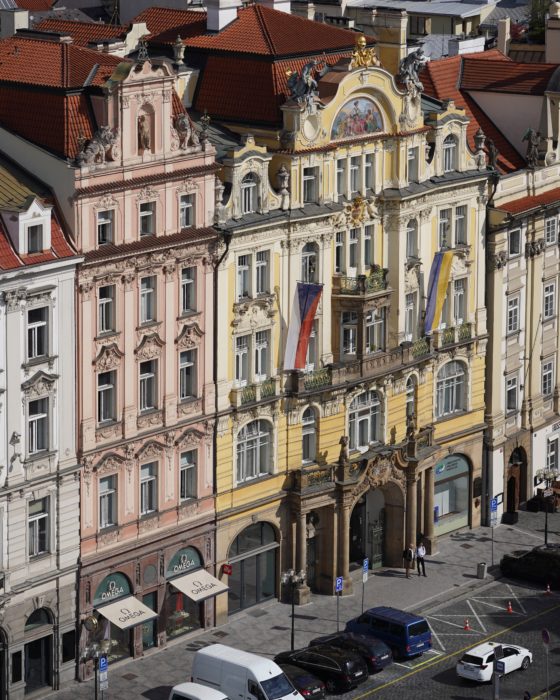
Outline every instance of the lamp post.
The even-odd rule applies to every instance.
[[[306,576],[305,571],[302,570],[297,573],[294,569],[290,569],[282,574],[281,578],[282,584],[290,586],[291,594],[291,650],[294,651],[295,627],[295,590],[298,586],[303,584]]]
[[[99,658],[101,654],[100,645],[96,642],[92,642],[85,646],[83,653],[83,657],[84,661],[93,660],[94,666],[94,699],[98,700],[99,687],[98,678],[98,674]]]
[[[554,493],[547,494],[547,491],[550,489],[551,485],[558,477],[559,472],[555,469],[539,469],[536,473],[536,477],[542,482],[546,482],[546,487],[544,499],[545,507],[545,531],[544,535],[546,548],[548,545],[548,517],[550,497]]]

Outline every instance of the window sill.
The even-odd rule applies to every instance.
[[[254,484],[258,482],[261,483],[274,477],[276,474],[267,473],[263,473],[256,476],[240,482],[238,481],[235,482],[235,488],[242,488]]]
[[[58,356],[52,355],[47,355],[31,359],[21,365],[22,369],[26,370],[27,369],[44,364],[48,364],[50,365],[54,363],[58,358]]]
[[[38,562],[43,561],[50,559],[51,555],[51,552],[47,551],[34,555],[28,555],[28,560],[30,565],[31,564]]]
[[[141,323],[137,326],[136,331],[144,331],[152,328],[156,328],[160,326],[162,323],[161,321],[153,320],[149,321],[147,321],[143,323]]]
[[[181,313],[177,318],[178,319],[175,320],[180,321],[195,317],[200,315],[201,311],[197,309],[191,309]]]
[[[435,422],[437,424],[444,423],[465,415],[469,412],[466,410],[458,410],[458,411],[448,414],[442,416],[436,417]]]
[[[106,535],[112,532],[116,532],[119,528],[118,524],[112,523],[112,524],[104,526],[99,526],[99,530],[98,534],[101,535]]]
[[[29,463],[35,462],[40,460],[49,458],[56,455],[58,451],[52,450],[42,450],[42,451],[35,453],[31,455],[28,455],[23,463],[24,467]]]
[[[517,339],[519,342],[519,339],[521,332],[519,329],[515,331],[508,331],[506,334],[506,339],[508,340],[513,339]]]
[[[107,340],[113,337],[117,337],[120,336],[121,332],[119,331],[113,330],[109,330],[111,331],[106,331],[98,334],[94,339],[96,341]]]
[[[140,523],[148,521],[155,519],[159,516],[159,512],[158,510],[154,510],[144,513],[142,513],[138,521]]]

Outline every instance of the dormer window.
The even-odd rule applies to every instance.
[[[445,138],[443,146],[443,150],[444,172],[451,172],[457,169],[457,142],[454,136],[450,135]]]
[[[44,248],[43,245],[43,224],[33,225],[27,227],[27,250],[28,254],[32,254],[42,252]]]
[[[140,236],[155,235],[155,202],[145,202],[140,204]]]
[[[101,245],[113,242],[113,217],[114,213],[111,209],[106,211],[99,211],[97,214],[97,239],[98,245]]]
[[[243,179],[241,184],[242,214],[246,214],[254,212],[256,210],[257,200],[257,185],[256,176],[252,173],[248,173]]]

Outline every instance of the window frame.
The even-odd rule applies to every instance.
[[[184,451],[179,454],[179,500],[182,502],[198,498],[198,449],[194,449]],[[194,455],[194,457],[187,457],[187,455]]]
[[[236,438],[236,484],[243,484],[268,475],[273,472],[273,428],[268,422],[262,419],[256,419],[242,427],[238,432]],[[250,433],[249,428],[255,424],[256,428]]]
[[[45,248],[44,223],[39,224],[29,224],[26,228],[26,246],[27,254],[32,255],[41,253]],[[31,244],[33,240],[33,245]]]
[[[245,215],[257,212],[258,204],[258,177],[252,170],[244,175],[241,181],[240,187],[241,193],[241,211],[242,215]]]
[[[138,367],[139,377],[139,393],[138,408],[140,413],[148,413],[158,409],[159,402],[158,399],[158,361],[156,357],[139,363]]]
[[[31,306],[27,308],[26,315],[26,358],[28,362],[41,360],[50,357],[50,332],[50,307],[47,305]],[[30,322],[30,314],[38,311],[43,312],[44,318],[40,320]],[[37,350],[42,343],[44,348],[44,352],[40,354]],[[34,352],[29,352],[32,345]]]
[[[151,201],[141,202],[139,206],[139,238],[156,234],[156,215],[157,205],[156,200],[149,200]]]
[[[107,209],[105,210],[98,210],[96,214],[96,223],[97,245],[99,246],[114,243],[114,217],[115,209]]]
[[[192,349],[180,350],[179,355],[179,401],[182,402],[198,397],[197,356],[197,348],[190,348]],[[189,392],[185,393],[186,388],[190,388]]]
[[[556,244],[558,240],[558,218],[557,215],[545,218],[545,243],[547,246]]]
[[[198,311],[197,310],[197,269],[195,265],[181,268],[181,314],[184,315]]]
[[[315,283],[317,279],[317,270],[318,252],[316,244],[312,243],[307,243],[302,247],[301,260],[301,266],[302,282]]]
[[[115,306],[116,298],[116,284],[98,286],[97,293],[98,320],[97,327],[97,331],[98,335],[114,333],[116,329],[116,310]],[[101,297],[101,290],[111,290],[111,295],[107,297]]]
[[[556,280],[545,282],[543,292],[543,322],[555,318],[556,312]]]
[[[303,413],[301,421],[302,427],[302,462],[305,464],[315,463],[317,455],[317,415],[314,407],[307,407]]]
[[[506,315],[506,325],[507,335],[518,333],[520,329],[520,308],[521,304],[519,294],[514,296],[507,296]]]
[[[27,555],[29,560],[35,559],[50,552],[50,499],[48,495],[43,497],[28,501],[27,512],[27,535],[28,539],[27,546]],[[42,510],[32,514],[31,509],[34,504],[42,504]],[[44,548],[41,549],[41,538],[44,538]],[[42,522],[44,529],[42,534],[40,530]]]
[[[318,199],[319,185],[319,169],[315,166],[305,166],[303,169],[302,184],[302,200],[304,204],[311,203],[317,203]]]
[[[522,229],[519,228],[508,231],[508,258],[517,257],[521,255],[521,230]],[[511,245],[515,242],[518,245]]]
[[[139,285],[140,289],[139,294],[139,325],[146,325],[157,321],[157,278],[154,274],[149,276],[141,277],[139,281]],[[143,282],[150,280],[150,286],[143,287]]]
[[[194,193],[182,193],[179,197],[179,225],[180,229],[192,227],[196,225],[195,213],[196,197]]]
[[[553,396],[555,388],[555,365],[554,358],[548,358],[542,361],[541,370],[541,392],[543,397],[549,398]]]
[[[112,369],[104,372],[97,373],[96,384],[96,419],[97,425],[102,425],[116,421],[116,370]],[[109,374],[110,383],[100,384],[101,378]],[[102,410],[106,405],[109,406],[108,417],[102,418],[102,411],[104,416],[106,411]],[[104,400],[106,395],[108,395],[108,399]]]
[[[441,367],[436,376],[436,418],[440,419],[457,414],[465,412],[468,404],[467,397],[468,367],[462,361],[452,360]],[[450,373],[450,367],[453,367],[454,373],[447,376],[443,373]]]
[[[51,443],[50,430],[50,400],[48,396],[42,396],[27,402],[27,454],[31,457],[49,451]],[[31,408],[33,404],[40,404],[41,411],[31,414]],[[40,448],[39,443],[44,444],[44,446]]]
[[[443,172],[446,173],[457,171],[458,149],[458,145],[456,137],[452,134],[448,134],[443,141]]]
[[[366,451],[370,445],[382,442],[383,436],[383,397],[377,390],[373,389],[362,392],[353,398],[348,410],[348,424],[349,446],[352,450]],[[367,436],[367,441],[363,443],[361,438]],[[366,398],[362,401],[358,401],[362,397]]]
[[[505,406],[506,414],[516,413],[519,409],[519,383],[517,374],[506,377],[505,386]],[[514,400],[510,400],[512,396]]]
[[[118,478],[116,474],[100,477],[98,484],[98,521],[100,530],[118,525]],[[103,482],[109,485],[107,489],[102,489]]]
[[[151,515],[159,510],[158,485],[158,463],[155,461],[140,465],[140,480],[139,513],[141,517]],[[143,471],[147,466],[150,470],[144,474]]]

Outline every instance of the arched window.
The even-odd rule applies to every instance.
[[[266,422],[261,420],[255,420],[244,427],[238,432],[237,447],[237,482],[244,482],[271,472],[272,468],[272,446],[271,441],[272,437],[270,425]]]
[[[316,282],[317,258],[317,248],[315,244],[311,243],[307,243],[303,248],[302,253],[302,265],[301,282]]]
[[[437,386],[436,413],[437,417],[441,417],[465,410],[466,410],[466,369],[463,363],[456,361],[452,361],[442,367],[437,376]]]
[[[443,145],[444,172],[450,172],[456,170],[457,166],[457,139],[452,135],[448,135],[445,139]]]
[[[354,399],[350,405],[349,420],[349,433],[350,449],[366,450],[371,442],[379,442],[381,439],[381,420],[382,416],[380,395],[375,391],[368,391],[361,394]]]
[[[302,460],[305,462],[312,462],[316,460],[317,430],[316,412],[311,408],[307,408],[304,412],[302,418]]]
[[[409,417],[416,418],[417,384],[416,377],[412,375],[408,379],[406,385],[406,418],[411,418]]]
[[[243,179],[241,185],[241,194],[242,214],[247,214],[256,211],[257,205],[257,176],[253,173],[248,173]]]
[[[418,257],[418,229],[417,222],[414,218],[408,221],[406,232],[406,255],[408,259]]]
[[[30,615],[25,624],[25,632],[29,632],[38,627],[52,624],[52,620],[48,610],[44,608],[38,608]]]

